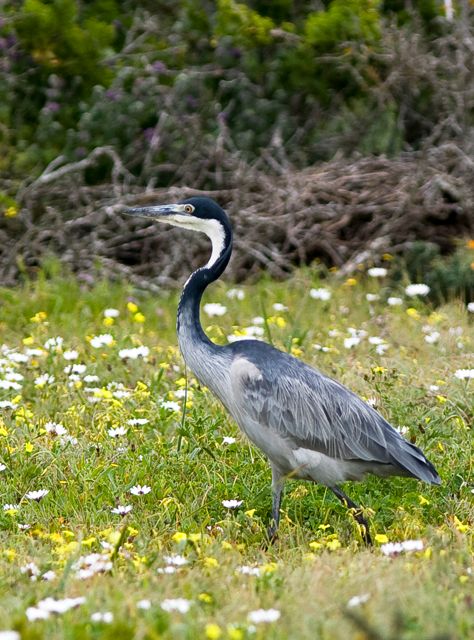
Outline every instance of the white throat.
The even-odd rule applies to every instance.
[[[207,263],[204,268],[209,268],[213,266],[219,258],[223,251],[225,244],[225,231],[223,226],[218,220],[212,219],[203,219],[185,215],[176,214],[168,217],[162,221],[184,228],[202,232],[210,238],[212,245],[212,253]]]

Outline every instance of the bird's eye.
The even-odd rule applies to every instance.
[[[192,214],[194,210],[194,207],[192,205],[188,204],[184,206],[184,211],[189,214]]]

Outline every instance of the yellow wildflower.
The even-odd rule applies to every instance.
[[[338,549],[342,546],[340,541],[336,538],[331,540],[330,540],[326,543],[326,547],[331,551],[334,551]]]
[[[220,627],[215,623],[207,623],[205,629],[205,634],[207,639],[208,637],[208,640],[217,640],[221,637],[222,633],[222,631]]]
[[[321,543],[317,541],[313,541],[309,543],[310,548],[315,549],[313,550],[318,550],[322,547],[322,543]]]
[[[229,640],[243,640],[244,636],[244,634],[242,630],[237,627],[233,625],[228,625],[227,628],[227,633]]]
[[[209,593],[203,592],[198,595],[198,600],[206,604],[210,604],[213,602],[213,598],[212,597]]]
[[[410,317],[416,319],[418,319],[420,316],[419,312],[414,308],[412,307],[410,307],[406,309],[406,314]]]
[[[103,320],[103,324],[107,327],[112,326],[114,323],[115,322],[113,317],[105,317]]]
[[[422,495],[420,494],[418,497],[419,504],[422,506],[425,505],[429,505],[430,503],[430,501]]]
[[[454,523],[457,530],[461,533],[466,533],[469,529],[469,525],[467,524],[462,523],[455,515],[454,517]]]
[[[34,445],[30,442],[26,442],[24,445],[24,449],[26,453],[31,453],[34,449]]]
[[[357,279],[352,277],[346,280],[344,284],[351,287],[356,285],[357,283]]]
[[[134,322],[140,323],[144,323],[146,319],[144,315],[140,312],[138,312],[134,314],[133,318]]]
[[[175,542],[179,543],[183,542],[187,540],[187,534],[183,532],[174,532],[176,533],[172,536],[172,540]]]
[[[127,303],[127,308],[130,313],[137,313],[138,311],[138,306],[134,303],[130,301],[130,302]]]
[[[204,562],[204,566],[209,569],[213,569],[219,566],[219,564],[216,558],[212,557],[205,557],[203,561]]]
[[[375,539],[376,542],[380,544],[385,544],[389,542],[389,539],[387,535],[385,534],[376,534],[374,539]]]
[[[41,323],[45,321],[47,317],[47,313],[43,311],[40,311],[30,318],[30,321],[34,323]]]
[[[15,206],[9,206],[4,212],[4,217],[8,218],[12,218],[17,216],[18,214],[18,208]]]

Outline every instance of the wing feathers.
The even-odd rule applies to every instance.
[[[419,478],[432,482],[440,481],[436,471],[419,449],[402,438],[384,418],[347,388],[294,358],[281,353],[282,358],[265,366],[257,362],[251,363],[248,375],[240,364],[233,381],[237,386],[243,409],[249,418],[276,431],[278,435],[291,441],[295,446],[316,451],[337,459],[366,461],[396,466]]]

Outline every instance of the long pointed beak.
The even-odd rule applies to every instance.
[[[137,207],[129,208],[123,211],[124,214],[132,216],[137,216],[149,218],[156,218],[165,217],[171,215],[182,214],[183,212],[181,205],[157,205],[155,206]]]

